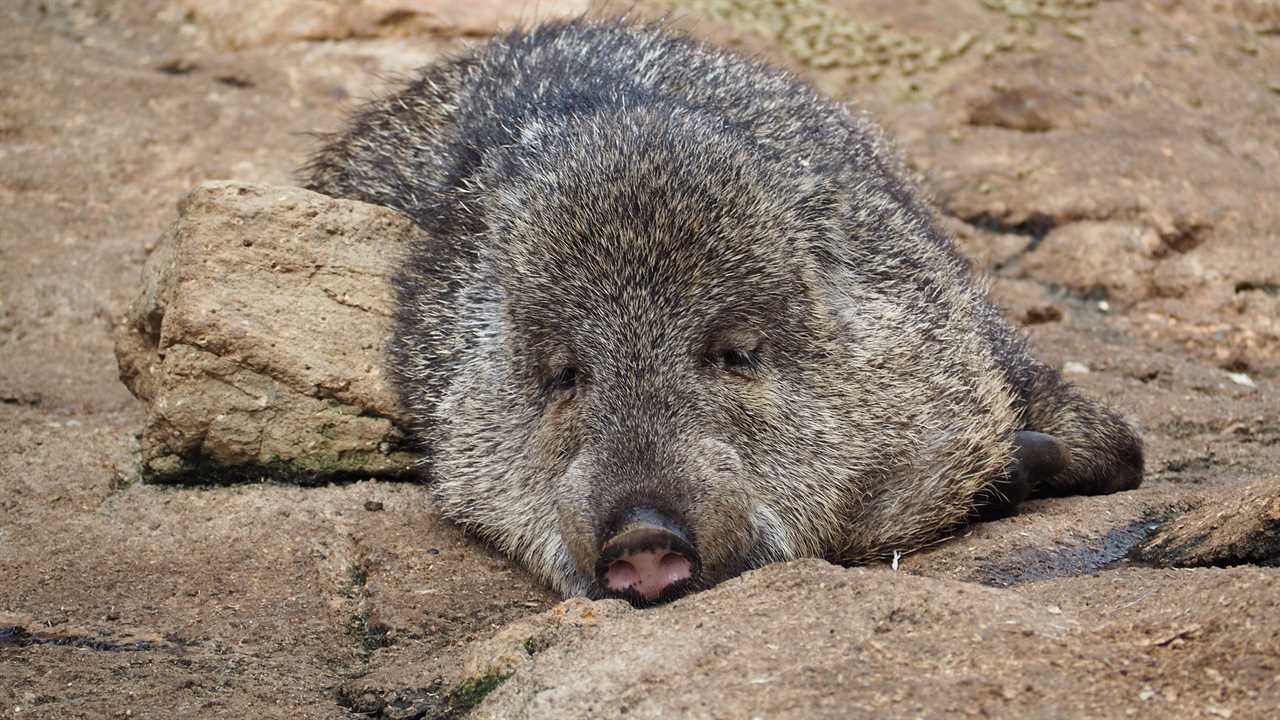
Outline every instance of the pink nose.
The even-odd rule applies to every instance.
[[[656,598],[668,587],[678,582],[689,579],[692,573],[692,564],[686,556],[673,550],[659,549],[625,553],[609,564],[605,574],[608,589],[617,592],[634,591],[649,600]]]
[[[612,536],[602,544],[595,569],[599,587],[606,593],[619,595],[633,602],[670,600],[692,589],[700,577],[701,567],[696,547],[681,524],[669,515],[650,507],[639,506],[628,510],[615,525]]]

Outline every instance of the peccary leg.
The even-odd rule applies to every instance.
[[[1014,434],[1015,457],[1007,475],[979,493],[975,498],[970,520],[980,522],[998,519],[1009,516],[1015,512],[1019,504],[1029,497],[1034,489],[1044,484],[1067,468],[1071,461],[1071,453],[1064,443],[1050,435],[1033,431],[1021,431]]]
[[[1030,497],[1103,494],[1136,488],[1142,482],[1143,454],[1141,439],[1125,421],[1099,403],[1088,398],[1062,379],[1056,370],[1037,363],[1031,366],[1026,409],[1027,429],[1053,437],[1066,446],[1069,460],[1061,471],[1031,477]],[[1047,452],[1042,444],[1039,450]]]

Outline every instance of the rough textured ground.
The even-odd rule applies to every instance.
[[[1149,482],[1124,496],[1048,500],[887,568],[843,570],[812,561],[767,569],[660,610],[636,612],[612,603],[559,605],[523,573],[438,520],[421,487],[367,481],[318,489],[266,484],[174,489],[136,483],[136,439],[147,413],[118,380],[111,334],[138,289],[145,256],[176,216],[176,202],[201,181],[220,178],[287,186],[318,131],[334,130],[343,112],[400,73],[492,28],[495,3],[355,3],[289,0],[279,15],[251,17],[195,0],[16,0],[0,9],[0,400],[0,717],[403,717],[476,716],[746,716],[1271,717],[1280,702],[1280,594],[1273,541],[1280,452],[1280,175],[1280,8],[1273,0],[1100,2],[1086,0],[859,2],[693,0],[678,23],[789,65],[839,97],[854,99],[882,119],[925,178],[966,251],[993,274],[996,296],[1029,331],[1042,356],[1137,419],[1149,443]],[[1125,558],[1170,517],[1142,553],[1158,570]]]

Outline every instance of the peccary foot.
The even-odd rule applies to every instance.
[[[982,522],[1004,518],[1015,513],[1019,505],[1031,495],[1034,489],[1066,468],[1071,462],[1071,453],[1068,447],[1054,436],[1034,431],[1019,431],[1014,436],[1015,449],[1014,460],[1008,473],[976,496],[969,520],[975,522]]]

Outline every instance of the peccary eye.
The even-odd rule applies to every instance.
[[[718,352],[715,361],[722,369],[737,376],[747,379],[755,379],[758,375],[761,365],[760,355],[758,351],[750,351],[738,349],[725,349]]]
[[[565,367],[556,372],[550,379],[548,385],[550,390],[559,391],[567,391],[575,388],[578,380],[578,369],[571,367]]]

